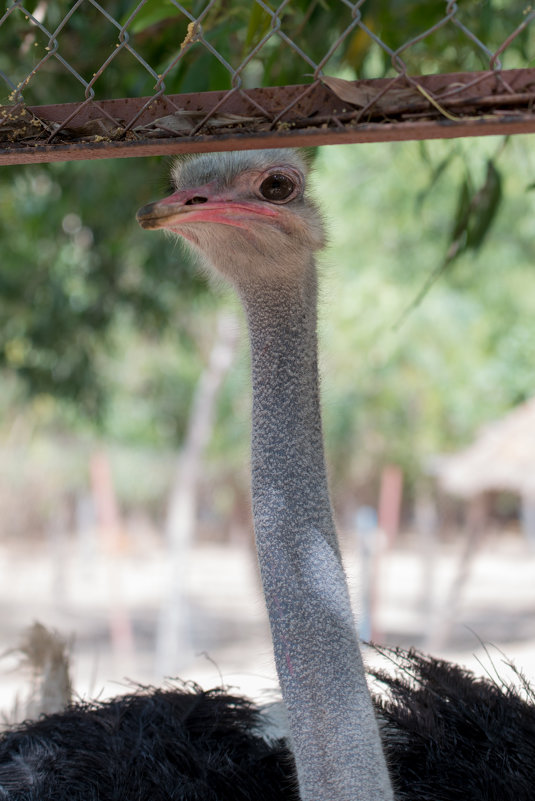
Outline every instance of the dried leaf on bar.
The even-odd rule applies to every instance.
[[[69,137],[87,137],[98,136],[113,137],[123,130],[119,124],[107,118],[94,118],[78,126],[69,126],[63,129],[62,133]]]
[[[411,110],[417,105],[421,104],[422,99],[418,92],[411,87],[400,86],[389,89],[385,94],[381,96],[377,102],[377,106],[382,110],[392,112],[399,110]]]
[[[134,130],[138,133],[143,133],[149,135],[160,135],[182,133],[189,133],[195,125],[195,121],[199,119],[198,113],[181,110],[173,114],[158,118],[144,125],[136,126]]]
[[[209,119],[207,123],[212,127],[218,127],[239,125],[248,124],[256,124],[264,121],[265,117],[254,116],[250,116],[235,114],[219,114],[216,116]]]
[[[382,94],[379,89],[370,87],[364,84],[324,75],[321,80],[330,89],[344,102],[362,108],[371,103],[379,111],[391,113],[398,112],[412,107],[415,101],[421,103],[421,98],[415,89],[405,86],[394,86]]]
[[[377,95],[377,91],[373,91],[368,87],[343,79],[330,76],[322,76],[321,81],[343,101],[358,107],[365,107]]]
[[[201,112],[181,109],[172,114],[164,116],[144,125],[138,126],[134,129],[136,133],[144,134],[148,136],[171,136],[175,134],[189,134],[205,115]],[[208,119],[206,123],[207,127],[212,128],[229,127],[246,124],[254,124],[265,121],[262,117],[257,117],[234,114],[219,114]]]

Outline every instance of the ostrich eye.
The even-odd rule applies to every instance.
[[[279,173],[274,173],[265,179],[260,186],[260,193],[266,200],[275,201],[282,201],[290,197],[294,190],[295,184],[287,175]]]

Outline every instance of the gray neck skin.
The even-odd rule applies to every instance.
[[[300,284],[242,288],[240,294],[247,314],[251,341],[253,393],[252,450],[252,497],[257,549],[281,689],[287,709],[302,801],[386,801],[393,798],[358,644],[331,510],[324,459],[318,384],[316,326],[316,273],[312,263]]]

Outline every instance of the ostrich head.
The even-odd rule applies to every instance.
[[[291,149],[208,154],[177,161],[172,171],[172,179],[176,191],[167,198],[145,206],[136,214],[140,225],[147,229],[164,228],[183,237],[194,247],[203,262],[209,264],[238,287],[255,285],[258,281],[277,283],[299,278],[303,268],[310,260],[310,255],[324,244],[323,226],[319,212],[305,192],[307,165],[301,156]]]

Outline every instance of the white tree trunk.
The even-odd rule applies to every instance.
[[[225,375],[230,367],[235,353],[237,340],[237,322],[228,312],[221,312],[217,322],[215,339],[208,363],[199,380],[193,400],[183,448],[178,458],[169,500],[165,530],[167,550],[165,586],[158,624],[156,650],[156,672],[159,677],[176,675],[177,670],[191,658],[191,644],[188,607],[185,592],[185,585],[187,578],[189,553],[194,537],[196,523],[198,490],[204,450],[211,437],[217,396]]]
[[[432,653],[440,651],[449,643],[455,626],[459,618],[465,589],[469,581],[474,561],[478,554],[485,532],[487,518],[486,509],[486,497],[482,494],[470,499],[468,509],[464,538],[455,576],[450,587],[444,607],[440,610],[437,622],[426,644],[426,649]]]

